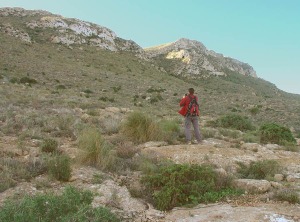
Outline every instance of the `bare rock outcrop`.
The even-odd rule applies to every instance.
[[[256,73],[253,68],[249,65],[232,58],[228,57],[224,57],[223,55],[207,49],[202,43],[197,41],[182,38],[175,42],[147,48],[145,50],[148,56],[153,59],[157,58],[161,59],[161,55],[167,60],[177,60],[176,66],[164,67],[168,71],[174,73],[178,75],[189,75],[193,77],[200,76],[205,77],[209,75],[227,75],[228,71],[239,73],[243,75],[248,76],[257,77]]]
[[[0,23],[0,29],[4,32],[15,37],[19,38],[23,41],[32,43],[32,37],[29,33],[36,30],[48,31],[53,35],[47,40],[55,44],[72,45],[83,45],[81,44],[91,45],[100,48],[116,52],[119,51],[127,51],[132,52],[137,56],[141,58],[146,58],[144,51],[140,46],[133,41],[120,38],[111,30],[105,27],[92,23],[70,18],[66,18],[60,15],[55,15],[45,11],[37,10],[26,10],[22,8],[0,8],[0,17],[7,18],[15,17],[17,18],[21,17],[23,19],[16,19],[17,23],[14,26],[9,24],[5,26]],[[38,32],[34,33],[37,35]]]

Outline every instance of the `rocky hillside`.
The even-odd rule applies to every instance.
[[[42,41],[48,41],[52,43],[66,45],[70,47],[77,45],[89,45],[112,51],[127,51],[132,52],[137,56],[144,59],[151,58],[160,60],[159,65],[167,71],[178,75],[193,76],[222,75],[226,75],[228,70],[236,72],[243,75],[256,77],[256,73],[250,65],[214,52],[206,49],[202,43],[187,39],[181,39],[175,42],[145,49],[145,51],[133,41],[120,38],[111,30],[105,27],[76,19],[66,18],[59,15],[55,15],[45,11],[27,10],[20,8],[1,8],[0,15],[3,19],[0,25],[0,31],[29,44]],[[170,69],[160,63],[163,60],[161,56],[165,59],[178,61],[177,65]],[[12,22],[11,18],[15,18]]]
[[[228,70],[247,76],[257,77],[255,70],[249,65],[232,58],[222,56],[223,55],[207,49],[201,42],[196,41],[182,38],[175,42],[152,47],[144,49],[149,57],[159,61],[158,63],[162,66],[169,72],[179,75],[197,77],[206,77],[210,75],[223,76],[228,74]],[[174,65],[170,66],[168,60],[177,61]]]
[[[3,91],[1,92],[3,107],[7,107],[7,103],[12,103],[17,97],[8,99],[3,96],[8,92],[4,87],[22,89],[23,101],[28,94],[29,106],[31,93],[42,95],[46,92],[50,93],[52,97],[57,97],[53,101],[58,103],[69,104],[69,100],[76,101],[78,106],[98,106],[105,107],[109,105],[140,109],[162,116],[166,115],[177,116],[178,100],[188,87],[194,87],[201,100],[201,111],[203,115],[218,116],[230,112],[238,112],[251,118],[256,122],[275,121],[298,130],[300,126],[299,113],[300,101],[299,96],[286,93],[278,89],[274,84],[256,77],[255,71],[249,65],[206,49],[204,45],[199,42],[186,39],[181,39],[174,43],[143,49],[132,41],[122,39],[109,29],[89,22],[66,18],[43,11],[33,11],[20,8],[1,8],[0,13],[0,37],[1,43],[0,78],[2,82],[8,84],[2,87]],[[13,83],[28,84],[28,78],[36,83],[29,88],[23,89]],[[258,109],[258,115],[252,115],[251,109]],[[155,109],[158,105],[162,110]]]
[[[45,11],[27,10],[20,8],[0,8],[0,16],[2,19],[0,26],[0,31],[30,44],[41,40],[42,39],[53,43],[66,45],[71,47],[73,45],[83,45],[81,44],[90,45],[112,51],[129,51],[139,55],[143,54],[142,48],[132,41],[125,40],[120,38],[111,30],[105,27],[87,22],[76,19],[65,18],[59,15],[55,15]],[[13,17],[18,19],[12,21],[9,19]]]

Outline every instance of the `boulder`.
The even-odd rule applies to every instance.
[[[265,180],[246,179],[245,179],[236,179],[238,180],[234,180],[233,184],[235,188],[242,189],[250,193],[264,193],[270,190],[271,188],[271,184],[269,181]]]

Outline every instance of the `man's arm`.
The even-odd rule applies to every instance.
[[[182,98],[179,105],[181,106],[179,107],[181,107],[185,106],[186,100],[187,97],[183,97],[185,98]]]

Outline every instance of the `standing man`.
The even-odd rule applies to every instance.
[[[196,141],[195,143],[199,143],[198,144],[202,142],[201,136],[199,128],[199,107],[198,100],[197,96],[194,95],[194,90],[193,88],[189,88],[189,94],[186,94],[181,100],[179,105],[182,107],[179,112],[181,115],[185,116],[185,132],[186,140],[188,144],[191,144],[191,125],[192,123],[194,129]]]

